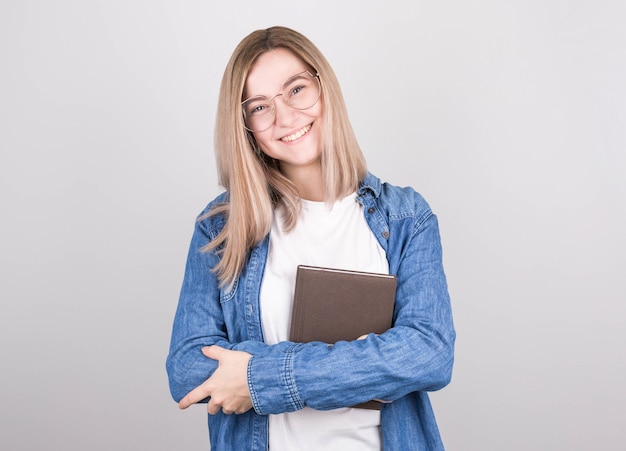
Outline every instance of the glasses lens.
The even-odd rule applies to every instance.
[[[253,131],[263,131],[270,127],[270,126],[273,121],[273,106],[271,102],[267,97],[261,96],[257,96],[244,101],[242,105],[245,125],[248,130]]]
[[[312,107],[317,101],[320,95],[319,83],[317,77],[313,77],[309,72],[304,72],[289,79],[285,84],[283,90],[283,97],[286,103],[295,109],[304,110]]]
[[[282,93],[283,100],[292,108],[300,110],[305,110],[314,106],[317,102],[320,96],[320,86],[318,78],[307,71],[305,71],[290,78],[284,83]],[[274,121],[274,103],[277,98],[270,99],[264,96],[256,96],[245,100],[242,104],[243,114],[245,127],[249,130],[255,132],[264,131],[271,127]]]

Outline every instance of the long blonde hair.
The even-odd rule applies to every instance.
[[[215,207],[199,219],[218,214],[224,214],[226,218],[225,227],[215,239],[201,249],[205,251],[219,250],[221,259],[214,269],[222,285],[231,286],[243,270],[248,252],[270,232],[274,207],[280,199],[286,207],[288,230],[295,226],[299,210],[299,199],[296,186],[281,173],[279,163],[262,152],[253,135],[244,128],[241,105],[243,93],[248,73],[260,55],[273,49],[280,48],[290,51],[319,75],[323,110],[321,164],[325,185],[326,201],[331,202],[356,190],[359,182],[366,174],[366,163],[351,126],[339,84],[333,71],[325,57],[309,39],[292,29],[278,26],[252,32],[239,43],[228,62],[222,79],[219,97],[215,133],[215,149],[219,182],[227,191],[228,201]]]

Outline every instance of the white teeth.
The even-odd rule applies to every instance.
[[[301,137],[309,131],[311,127],[311,125],[309,124],[294,134],[281,138],[282,141],[289,142],[293,141]]]

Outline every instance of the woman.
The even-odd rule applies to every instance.
[[[455,334],[442,262],[437,220],[424,199],[412,189],[388,185],[367,172],[366,165],[350,125],[339,85],[326,59],[308,39],[289,28],[276,27],[251,33],[236,48],[225,70],[220,91],[215,140],[220,183],[227,189],[206,207],[196,223],[174,325],[167,367],[172,395],[183,409],[194,403],[207,402],[212,450],[427,450],[444,448],[426,392],[444,387],[451,378]],[[297,264],[397,274],[397,285],[393,327],[381,335],[370,334],[353,341],[341,341],[332,346],[319,342],[296,344],[287,339]],[[385,400],[381,410],[359,409],[348,407],[373,399]]]

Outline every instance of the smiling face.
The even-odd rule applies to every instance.
[[[323,110],[321,98],[311,108],[304,110],[296,110],[285,103],[282,95],[274,98],[275,113],[273,125],[265,131],[252,133],[262,151],[270,157],[280,161],[281,170],[289,179],[293,176],[301,177],[307,172],[319,174],[321,149],[321,127]],[[271,50],[261,55],[252,67],[247,77],[245,85],[244,98],[256,96],[264,96],[271,98],[282,92],[283,86],[286,80],[295,75],[311,69],[298,58],[288,50],[280,48]]]

